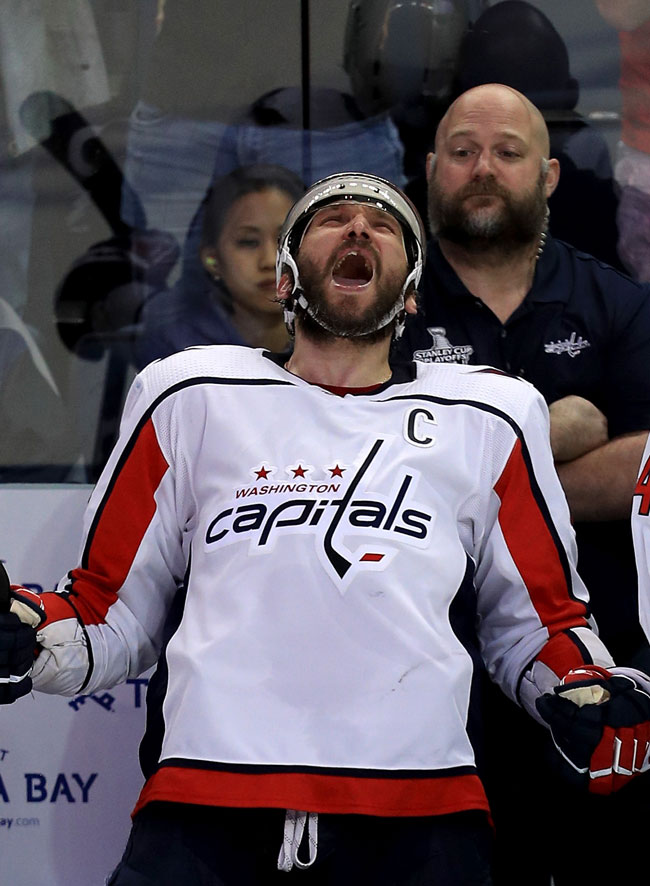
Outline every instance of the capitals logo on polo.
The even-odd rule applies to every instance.
[[[552,341],[544,344],[544,351],[548,354],[567,354],[572,358],[579,356],[583,350],[592,346],[590,342],[574,331],[566,339],[562,340]]]
[[[425,548],[430,544],[434,514],[416,500],[419,472],[402,464],[388,482],[378,480],[383,459],[389,460],[390,438],[377,438],[351,465],[337,462],[330,465],[314,466],[305,461],[286,466],[275,466],[266,461],[252,468],[253,482],[234,489],[232,501],[210,520],[205,536],[205,550],[217,551],[228,545],[246,543],[250,554],[263,555],[271,552],[279,539],[288,534],[312,535],[319,561],[338,588],[343,592],[359,572],[385,569],[404,545]]]
[[[472,345],[453,345],[448,339],[445,327],[428,327],[427,331],[432,337],[432,346],[427,349],[416,350],[413,354],[413,359],[425,363],[442,362],[447,363],[468,364],[474,351]]]

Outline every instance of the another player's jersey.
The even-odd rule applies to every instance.
[[[566,502],[552,464],[546,407],[530,384],[480,367],[414,365],[412,378],[368,393],[341,397],[292,375],[259,351],[235,347],[194,348],[150,365],[136,378],[126,406],[120,440],[90,501],[81,564],[61,584],[84,622],[89,655],[85,665],[77,643],[36,665],[34,684],[45,691],[92,692],[138,674],[161,658],[150,692],[149,730],[143,746],[148,778],[140,802],[168,800],[229,806],[273,806],[321,811],[391,815],[428,814],[487,806],[469,733],[480,661],[511,698],[519,698],[523,672],[553,637],[565,637],[567,668],[589,658],[587,595],[574,569],[575,551]],[[76,683],[57,669],[74,661],[78,668]]]
[[[650,436],[645,448],[633,497],[632,510],[632,530],[636,563],[638,576],[639,602],[639,617],[647,638],[650,642]]]

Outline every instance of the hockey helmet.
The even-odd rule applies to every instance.
[[[315,213],[328,205],[339,203],[367,203],[392,215],[399,223],[402,230],[407,261],[408,272],[400,293],[393,308],[378,321],[375,331],[384,327],[403,311],[405,296],[410,287],[417,287],[422,273],[426,247],[426,231],[419,213],[408,197],[389,181],[369,173],[347,172],[331,175],[314,183],[290,210],[280,231],[276,263],[277,285],[288,267],[293,278],[292,290],[285,302],[285,322],[292,333],[295,318],[294,307],[296,303],[322,326],[324,321],[311,311],[308,300],[301,286],[297,260],[298,251],[304,235]],[[398,338],[403,329],[403,318],[399,318],[394,334]]]
[[[458,47],[469,22],[465,0],[416,0],[406,3],[401,0],[350,0],[346,27],[343,66],[349,76],[353,94],[362,112],[368,116],[399,106],[416,104],[425,99],[441,102],[450,99],[457,62]]]

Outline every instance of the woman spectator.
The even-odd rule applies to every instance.
[[[290,207],[306,189],[299,177],[284,167],[260,164],[237,168],[213,183],[197,212],[190,228],[188,243],[196,242],[192,230],[201,229],[200,247],[196,256],[194,248],[186,252],[182,276],[173,289],[156,293],[144,305],[142,316],[142,334],[137,344],[137,363],[142,366],[156,358],[163,357],[189,346],[221,343],[240,344],[282,352],[289,344],[281,307],[275,300],[275,254],[279,230]]]

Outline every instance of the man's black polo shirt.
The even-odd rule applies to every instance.
[[[408,319],[399,354],[425,361],[488,364],[521,376],[536,386],[549,404],[569,394],[580,395],[595,404],[607,417],[610,437],[650,428],[650,286],[637,283],[614,269],[560,241],[549,238],[536,268],[533,286],[522,303],[504,325],[490,309],[468,291],[443,256],[437,243],[431,244],[420,289],[421,303],[418,315]],[[629,521],[578,524],[579,570],[591,593],[600,631],[615,657],[628,659],[639,644],[639,630],[636,624],[636,579]],[[620,595],[626,587],[625,601]]]

